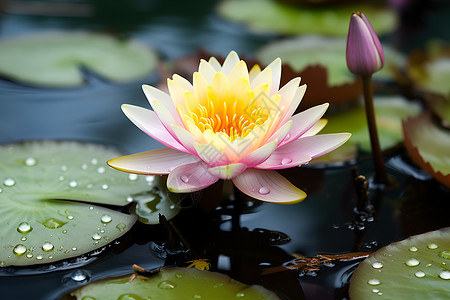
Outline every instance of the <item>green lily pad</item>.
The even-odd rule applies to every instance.
[[[393,96],[387,97],[375,97],[374,103],[376,115],[377,126],[381,148],[385,150],[394,146],[403,140],[402,127],[402,120],[412,115],[416,115],[420,110],[420,106],[414,103],[408,102],[401,97]],[[352,136],[348,142],[340,148],[345,147],[350,147],[357,145],[359,149],[365,152],[371,152],[371,147],[364,106],[361,102],[361,104],[348,110],[338,113],[325,116],[328,120],[327,126],[320,133],[325,133],[340,132],[344,131],[352,133]],[[346,151],[345,149],[340,151]]]
[[[410,118],[403,123],[403,129],[405,141],[405,145],[409,155],[415,163],[424,169],[443,184],[450,188],[450,134],[449,130],[436,126],[433,122],[430,113],[422,113],[421,115],[411,118]]]
[[[126,233],[136,221],[136,216],[125,214],[95,204],[123,206],[133,201],[133,195],[151,190],[155,184],[152,176],[141,176],[119,172],[106,165],[107,160],[122,154],[102,145],[73,142],[41,141],[5,145],[0,147],[0,228],[0,266],[4,267],[13,265],[18,266],[48,263],[80,255],[102,247]],[[157,223],[157,217],[152,220]]]
[[[92,283],[69,294],[80,300],[91,300],[100,299],[104,300],[145,299],[150,299],[154,300],[163,299],[232,299],[238,298],[249,299],[280,299],[278,296],[263,287],[256,285],[249,286],[232,279],[225,275],[218,273],[207,271],[201,271],[194,268],[190,269],[180,268],[162,268],[158,273],[150,277],[138,275],[135,279],[130,282],[130,275],[110,279],[106,279]]]
[[[328,74],[328,83],[333,86],[340,85],[351,82],[355,80],[355,76],[348,70],[346,60],[346,38],[330,38],[315,36],[308,36],[299,38],[274,42],[264,47],[257,52],[256,56],[266,65],[278,57],[282,59],[283,63],[289,64],[295,71],[300,72],[309,66],[316,65],[320,65],[326,67]],[[390,47],[384,46],[385,58],[385,67],[373,75],[374,79],[383,80],[394,80],[390,70],[392,66],[402,68],[406,62],[406,58],[401,54]]]
[[[39,86],[54,87],[72,87],[82,85],[85,81],[81,68],[85,68],[112,82],[124,82],[139,79],[156,69],[157,60],[156,55],[148,48],[133,42],[117,39],[106,35],[90,33],[69,33],[65,32],[57,34],[37,35],[4,40],[0,44],[0,75],[22,83]]]
[[[402,241],[391,244],[372,254],[359,265],[351,279],[349,293],[351,300],[390,299],[394,300],[411,299],[447,299],[450,294],[450,227],[410,237]]]
[[[426,101],[427,107],[431,110],[433,114],[439,118],[441,125],[445,127],[446,128],[450,129],[450,93],[448,97],[445,97],[441,95],[433,94],[428,94],[425,99]]]
[[[324,7],[316,7],[284,4],[279,1],[271,0],[226,0],[221,2],[218,8],[219,14],[232,21],[242,23],[246,25],[252,30],[258,32],[276,33],[297,35],[302,34],[315,34],[347,36],[351,13],[355,11],[362,11],[367,15],[376,31],[380,34],[392,31],[396,26],[397,18],[394,12],[387,7],[379,7],[355,5],[344,5]]]

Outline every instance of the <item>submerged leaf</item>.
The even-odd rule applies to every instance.
[[[196,269],[174,268],[162,268],[158,273],[150,277],[147,277],[139,275],[130,280],[130,276],[125,276],[109,279],[105,279],[85,286],[71,293],[77,300],[88,299],[100,299],[105,300],[128,299],[151,299],[155,300],[162,299],[233,299],[237,298],[250,299],[280,299],[274,293],[260,286],[256,285],[248,286],[230,278],[223,274],[206,271],[201,271]]]
[[[38,35],[5,40],[0,43],[0,75],[23,83],[40,86],[57,87],[72,87],[81,85],[85,81],[81,69],[85,68],[108,80],[115,82],[124,82],[138,79],[148,74],[156,68],[157,59],[155,54],[149,49],[139,44],[128,41],[115,39],[106,35],[89,33],[69,33],[65,32],[57,34]]]
[[[433,124],[430,113],[423,113],[420,115],[409,119],[403,123],[403,130],[405,142],[405,145],[409,155],[415,163],[428,172],[440,182],[450,188],[450,132]]]
[[[0,266],[42,264],[77,256],[104,246],[127,232],[136,221],[136,217],[118,212],[95,204],[102,204],[122,206],[133,200],[133,195],[151,190],[154,184],[151,176],[140,176],[119,172],[107,166],[105,161],[122,153],[100,145],[73,142],[40,141],[5,145],[0,147],[0,225]]]
[[[390,244],[371,255],[359,265],[351,279],[349,293],[351,300],[390,299],[394,300],[409,299],[447,299],[450,292],[450,227],[410,237],[402,241]]]
[[[355,11],[363,11],[369,16],[374,27],[379,34],[388,32],[395,28],[397,20],[395,13],[387,7],[364,6],[358,5],[337,5],[317,7],[284,4],[280,1],[270,0],[227,0],[221,2],[218,8],[219,13],[224,17],[233,21],[243,23],[248,26],[254,31],[259,32],[290,34],[313,34],[336,35],[345,36],[348,31],[349,16]]]

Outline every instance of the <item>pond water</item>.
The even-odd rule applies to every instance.
[[[327,168],[303,167],[280,172],[293,183],[308,193],[306,200],[296,205],[280,205],[246,200],[238,206],[225,204],[212,212],[206,213],[197,206],[184,209],[173,221],[195,249],[206,249],[209,257],[213,258],[213,268],[245,283],[259,283],[278,292],[285,299],[348,299],[346,285],[359,260],[343,262],[303,274],[293,271],[287,271],[261,276],[263,268],[280,266],[295,258],[291,254],[312,257],[318,254],[334,254],[361,251],[372,251],[390,243],[410,236],[450,225],[450,220],[446,214],[450,210],[449,191],[412,165],[401,147],[385,155],[388,172],[395,182],[391,188],[371,192],[375,209],[372,218],[355,213],[357,198],[353,182],[352,172],[356,166],[359,172],[369,178],[373,175],[372,164],[368,157],[362,155],[356,164]],[[149,107],[140,87],[142,83],[155,84],[161,79],[156,72],[141,80],[124,84],[111,84],[86,71],[86,84],[80,88],[66,89],[46,89],[29,87],[0,78],[0,143],[42,139],[80,140],[110,144],[131,153],[160,148],[160,144],[137,129],[121,112],[120,105],[126,103]],[[70,17],[32,16],[21,13],[1,14],[0,38],[51,30],[72,29],[104,29],[137,39],[157,51],[161,58],[169,62],[200,49],[224,56],[232,49],[243,55],[251,56],[258,47],[279,37],[272,35],[252,34],[238,25],[228,22],[215,15],[215,1],[177,1],[171,4],[155,1],[117,8],[107,6],[109,1],[91,1],[104,11],[91,17]],[[5,268],[0,270],[0,291],[2,299],[59,299],[74,288],[101,278],[131,273],[133,264],[149,269],[177,263],[181,255],[175,251],[170,254],[158,252],[167,237],[162,226],[137,224],[132,230],[113,244],[81,258],[34,268]],[[404,49],[420,45],[423,39],[430,36],[450,39],[435,21],[432,28],[427,28],[413,39],[409,39]],[[443,15],[450,11],[446,5]],[[77,4],[89,1],[72,1]],[[192,197],[202,197],[200,192]]]

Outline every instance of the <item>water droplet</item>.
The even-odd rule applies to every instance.
[[[235,295],[237,299],[238,298],[245,297],[245,293],[241,292],[237,292]]]
[[[61,166],[61,171],[63,171],[64,172],[68,170],[68,167],[66,165],[62,165],[64,166]]]
[[[180,177],[181,181],[185,183],[188,183],[189,181],[189,180],[188,176],[184,175],[183,175],[181,176]]]
[[[74,218],[74,216],[70,215],[69,214],[66,218],[69,220],[73,220]]]
[[[283,158],[281,162],[282,165],[284,165],[288,164],[292,162],[292,159],[288,158]]]
[[[417,252],[418,250],[419,249],[415,246],[411,246],[409,249],[410,252]]]
[[[41,255],[37,255],[36,258],[38,260],[42,260],[43,258],[43,256]]]
[[[72,251],[76,251],[78,249],[76,247],[72,247]]]
[[[261,187],[259,190],[259,193],[262,195],[266,195],[270,193],[270,192],[269,188],[265,187]]]
[[[3,182],[4,185],[8,187],[10,187],[15,185],[15,180],[11,178],[6,178]]]
[[[110,223],[112,221],[112,217],[110,215],[106,214],[101,217],[101,222],[104,223]]]
[[[372,265],[373,268],[378,269],[382,268],[383,266],[383,264],[379,262],[374,262]]]
[[[172,204],[168,207],[171,209],[175,209],[176,206],[173,204]]]
[[[442,280],[443,279],[447,280],[450,279],[450,271],[445,271],[447,270],[443,271],[439,274],[439,276]]]
[[[441,251],[438,255],[439,257],[447,259],[450,259],[450,251],[448,250],[445,250]]]
[[[92,239],[95,240],[96,240],[96,241],[101,239],[101,235],[99,233],[95,233],[94,235],[93,233]]]
[[[75,180],[71,180],[69,183],[69,186],[73,188],[77,187],[78,185],[78,184]]]
[[[42,249],[47,252],[52,250],[54,249],[54,245],[51,243],[47,241],[42,245]]]
[[[94,157],[91,161],[91,164],[96,165],[98,162],[99,161],[95,158]]]
[[[73,272],[72,272],[70,276],[70,279],[76,282],[82,282],[88,280],[90,276],[89,273],[83,270],[77,270]]]
[[[126,229],[126,225],[122,223],[119,224],[115,227],[120,231],[122,232],[123,231]]]
[[[176,286],[177,285],[173,282],[166,280],[167,281],[163,281],[158,284],[158,286],[160,289],[171,290],[169,289],[174,289]]]
[[[133,201],[133,197],[129,196],[126,198],[127,203],[128,202],[132,202]]]
[[[405,262],[406,265],[412,267],[416,266],[420,264],[420,261],[416,260],[418,259],[412,258]]]
[[[97,170],[98,173],[101,174],[105,173],[106,169],[103,167],[99,167]]]
[[[108,184],[104,184],[100,187],[104,190],[110,189],[109,188]]]
[[[434,243],[431,243],[427,245],[427,249],[428,248],[432,250],[439,248],[438,247],[438,245]]]
[[[381,292],[376,293],[381,296],[382,295],[384,294]]]
[[[143,298],[135,294],[124,294],[120,296],[117,300],[144,300]]]
[[[194,297],[192,298],[197,299],[201,299],[202,298],[201,295],[196,295],[198,294],[192,296]]]
[[[155,177],[156,176],[146,176],[145,179],[145,181],[149,182],[147,183],[152,183],[154,181]]]
[[[180,279],[183,278],[184,274],[182,273],[177,273],[176,272],[175,277]]]
[[[224,284],[222,283],[218,283],[216,284],[215,285],[214,283],[213,288],[218,288],[224,286]]]
[[[63,230],[62,232],[63,234],[67,234],[67,230]]]
[[[61,227],[67,223],[53,218],[45,220],[42,223],[44,226],[50,229],[56,229]]]
[[[23,236],[23,238],[22,236],[20,240],[22,241],[26,241],[27,239],[27,237]]]
[[[377,289],[372,289],[373,294],[374,293],[378,293],[380,291]]]
[[[285,138],[286,141],[288,139],[292,136],[290,135],[292,134],[288,133]]]
[[[415,271],[415,276],[419,278],[423,278],[425,275],[426,274],[422,271],[417,271],[416,273]]]
[[[58,177],[59,182],[60,181],[64,181],[65,179],[65,177],[61,175],[61,176]]]
[[[28,258],[32,258],[33,257],[33,253],[30,252],[26,254],[27,259]]]
[[[138,175],[136,174],[130,174],[129,173],[128,178],[130,181],[134,181],[138,179]]]
[[[369,279],[367,282],[368,284],[374,286],[382,284],[380,283],[382,282],[378,279]]]
[[[26,222],[23,222],[19,224],[17,228],[17,231],[21,233],[27,233],[33,230],[33,229],[30,224]]]
[[[0,267],[4,267],[6,264],[6,262],[4,261],[0,261]]]
[[[15,246],[13,250],[13,253],[19,256],[20,256],[26,253],[27,249],[23,244],[19,244]]]
[[[36,159],[31,157],[30,157],[26,159],[24,163],[25,163],[26,166],[35,166],[37,163]]]
[[[2,190],[0,187],[0,192],[1,194]]]

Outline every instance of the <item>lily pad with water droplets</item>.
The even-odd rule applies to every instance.
[[[450,188],[450,131],[433,123],[430,113],[422,113],[421,115],[411,118],[410,118],[403,123],[403,131],[405,139],[405,145],[409,155],[415,163],[424,169],[444,185]]]
[[[447,299],[450,294],[450,227],[410,237],[402,241],[391,244],[376,252],[360,263],[351,280],[349,292],[351,300],[361,300],[384,299],[394,300],[431,299]]]
[[[18,266],[48,263],[80,255],[102,247],[126,233],[136,221],[136,216],[125,214],[96,204],[123,206],[133,200],[133,194],[151,191],[155,183],[146,179],[151,177],[130,175],[113,169],[106,165],[107,160],[120,155],[121,153],[101,145],[61,141],[40,141],[38,142],[27,142],[0,146],[0,229],[0,267]],[[167,218],[174,217],[170,214]]]
[[[153,51],[139,44],[125,40],[120,40],[103,34],[63,32],[56,34],[37,35],[4,40],[0,44],[0,75],[22,83],[38,86],[55,87],[72,87],[82,85],[85,79],[81,68],[85,68],[112,82],[125,82],[139,79],[156,69],[157,59]]]
[[[335,5],[318,7],[286,4],[275,0],[225,0],[220,3],[218,10],[221,15],[229,20],[245,24],[252,30],[256,32],[288,34],[294,35],[305,34],[317,34],[346,36],[348,32],[348,27],[351,13],[357,11],[362,11],[367,15],[376,31],[380,34],[388,32],[395,28],[397,22],[397,18],[394,12],[387,7],[379,7],[357,4],[359,5]]]
[[[280,299],[277,295],[261,286],[255,285],[249,286],[232,279],[225,275],[218,273],[207,271],[201,271],[194,268],[190,269],[180,268],[162,268],[158,273],[150,277],[138,275],[134,280],[130,281],[130,276],[126,276],[98,281],[85,286],[71,293],[77,300],[87,299],[96,300],[147,299],[157,300],[162,299],[248,299],[254,300],[257,299]]]
[[[256,55],[264,64],[268,64],[278,57],[282,59],[283,63],[289,64],[295,71],[299,72],[312,65],[321,65],[327,69],[328,79],[329,85],[334,86],[341,85],[355,81],[355,76],[348,70],[346,60],[346,38],[329,38],[317,36],[306,36],[304,37],[274,42],[260,49]],[[406,61],[405,57],[393,49],[384,45],[385,59],[385,64],[384,68],[374,74],[374,79],[385,80],[392,80],[392,75],[389,68],[394,67],[403,67]]]

